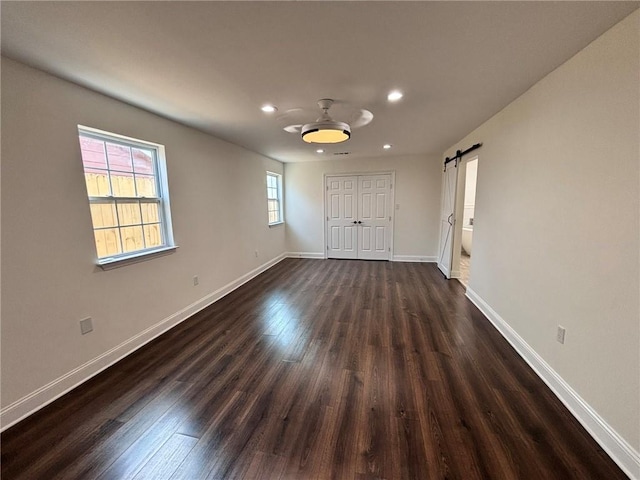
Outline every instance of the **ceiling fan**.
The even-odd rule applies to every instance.
[[[358,128],[368,124],[373,120],[373,115],[370,111],[363,109],[355,109],[346,107],[342,108],[343,112],[341,112],[346,121],[339,121],[333,120],[329,114],[329,110],[335,102],[333,99],[321,99],[317,103],[322,111],[321,116],[314,121],[307,123],[293,124],[285,126],[284,130],[290,133],[300,133],[303,141],[310,143],[331,144],[344,142],[350,138],[352,128]],[[293,109],[286,112],[281,118],[300,117],[305,118],[309,118],[309,110],[299,109]],[[343,106],[346,104],[338,104]]]

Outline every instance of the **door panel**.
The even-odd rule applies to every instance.
[[[356,217],[357,209],[356,205],[357,199],[357,176],[349,177],[332,177],[327,180],[327,249],[327,258],[357,258],[357,228]]]
[[[371,240],[371,227],[366,226],[362,226],[364,227],[361,227],[362,236],[361,245],[361,251],[368,252],[372,251]]]
[[[370,193],[362,193],[360,197],[362,204],[361,212],[360,217],[359,215],[360,220],[368,220],[372,218],[371,211],[371,206],[372,202]]]
[[[357,228],[354,226],[348,226],[343,229],[344,235],[344,247],[343,249],[345,252],[356,253],[357,245],[356,236],[357,238]]]
[[[451,268],[453,251],[452,251],[455,216],[455,200],[457,177],[458,170],[453,163],[449,163],[444,173],[443,178],[441,221],[439,252],[438,267],[447,278],[451,278]]]
[[[340,204],[341,200],[340,196],[334,193],[330,193],[330,206],[331,206],[330,210],[329,215],[331,219],[338,219],[340,216]]]
[[[386,245],[385,241],[385,237],[386,229],[383,227],[376,227],[375,233],[375,237],[376,241],[375,244],[375,248],[377,252],[381,252],[385,250],[384,249]]]
[[[390,260],[391,218],[389,214],[391,203],[391,175],[385,174],[383,175],[360,176],[358,184],[358,207],[359,211],[358,220],[361,221],[359,233],[359,245],[358,258],[373,260]]]
[[[344,219],[351,220],[355,219],[355,211],[354,206],[356,199],[355,195],[345,194],[344,199]]]
[[[330,248],[335,250],[336,249],[340,249],[341,245],[340,237],[341,235],[340,228],[336,226],[331,226],[330,229],[331,234],[330,235]]]
[[[375,218],[378,220],[382,220],[387,216],[386,206],[388,202],[388,195],[386,194],[376,193],[376,203]]]

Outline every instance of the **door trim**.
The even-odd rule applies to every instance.
[[[479,165],[480,154],[475,154],[462,159],[458,164],[459,169],[456,185],[456,200],[454,212],[454,223],[452,243],[452,251],[451,278],[460,279],[460,267],[464,210],[466,175],[466,169],[467,165],[470,161],[477,160]]]
[[[394,241],[395,219],[395,207],[396,173],[394,169],[387,171],[382,171],[364,172],[360,171],[352,172],[350,171],[337,173],[324,173],[322,178],[323,202],[323,258],[328,260],[328,255],[327,251],[328,247],[327,218],[327,189],[326,185],[328,179],[334,177],[357,176],[382,175],[391,175],[391,210],[390,239],[389,246],[390,244],[389,261],[393,261],[394,253]]]

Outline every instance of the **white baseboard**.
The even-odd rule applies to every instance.
[[[437,257],[433,256],[429,256],[407,255],[393,255],[392,261],[399,262],[413,262],[428,263],[432,263],[437,262]]]
[[[391,261],[402,262],[413,262],[432,263],[437,262],[437,257],[433,256],[404,255],[403,255],[394,255]],[[325,257],[324,253],[308,252],[288,252],[284,255],[288,258],[296,258],[319,259],[324,259]]]
[[[529,346],[507,322],[503,319],[480,297],[472,289],[467,288],[467,296],[478,308],[546,384],[605,451],[632,480],[640,480],[640,454],[623,438],[584,400],[571,387],[568,383]]]
[[[438,268],[443,274],[446,278],[450,278],[449,275],[449,269],[443,265],[438,263],[437,266]]]
[[[321,253],[313,252],[289,252],[285,253],[285,258],[296,258],[319,259],[324,259],[325,257],[324,253],[320,252]]]
[[[135,351],[165,332],[218,300],[286,258],[286,254],[282,254],[182,309],[104,353],[69,372],[0,410],[0,431],[3,431],[44,407],[55,400]]]

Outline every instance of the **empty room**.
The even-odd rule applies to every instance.
[[[33,2],[1,1],[1,105],[1,371],[1,479],[289,479],[386,480],[477,479],[640,479],[640,1],[565,2],[293,1]]]

